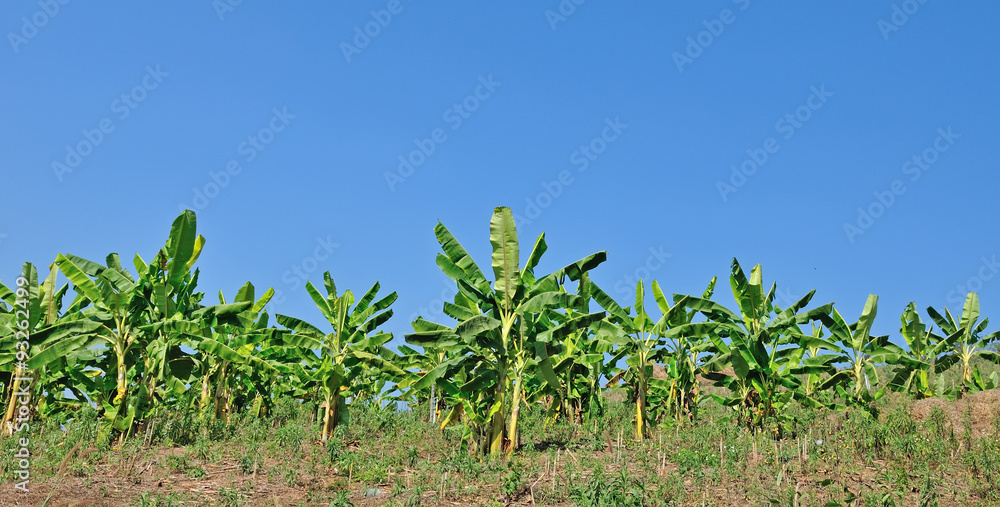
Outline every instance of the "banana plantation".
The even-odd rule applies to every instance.
[[[100,413],[102,437],[113,443],[138,437],[157,416],[168,411],[195,411],[202,418],[227,419],[240,412],[263,417],[284,397],[315,405],[322,432],[314,438],[327,441],[339,425],[350,424],[351,409],[363,406],[394,411],[400,403],[445,427],[460,428],[462,446],[475,455],[514,453],[520,446],[519,413],[524,407],[545,406],[547,420],[586,425],[606,410],[606,390],[622,390],[632,412],[635,440],[649,439],[657,426],[690,426],[706,403],[726,406],[730,424],[780,439],[786,431],[791,405],[828,410],[855,408],[872,412],[888,390],[918,399],[932,397],[956,398],[1000,385],[997,373],[982,375],[977,365],[1000,360],[976,293],[969,293],[960,310],[925,308],[926,322],[914,302],[901,310],[897,337],[872,335],[879,297],[838,305],[813,303],[814,291],[783,309],[775,303],[776,284],[766,285],[759,264],[746,271],[734,258],[729,279],[732,297],[719,295],[713,278],[701,294],[666,294],[657,282],[636,284],[634,301],[616,301],[589,276],[606,260],[606,252],[595,252],[548,274],[536,269],[548,246],[542,233],[523,255],[510,208],[496,208],[488,226],[492,255],[485,272],[441,222],[433,230],[441,248],[435,264],[457,286],[457,294],[441,308],[449,323],[416,319],[398,347],[383,326],[392,316],[396,293],[383,294],[379,282],[359,294],[338,288],[329,272],[304,286],[326,322],[267,312],[273,289],[261,291],[250,283],[213,295],[198,291],[198,258],[207,241],[197,233],[195,212],[185,211],[174,221],[164,246],[147,260],[137,254],[128,262],[114,252],[99,262],[63,252],[43,271],[26,262],[18,279],[0,282],[0,380],[4,387],[3,432],[13,434],[24,421],[71,421],[80,410],[91,406]],[[29,418],[24,416],[24,383],[30,383]],[[939,375],[953,369],[958,376]]]

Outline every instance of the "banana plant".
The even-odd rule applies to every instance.
[[[205,238],[196,232],[196,217],[194,211],[186,210],[175,219],[164,247],[160,249],[148,265],[137,254],[132,261],[138,272],[138,279],[133,281],[140,287],[147,324],[140,329],[148,335],[142,355],[141,402],[143,413],[159,405],[154,398],[176,397],[182,395],[189,385],[197,383],[198,360],[180,348],[187,335],[160,324],[194,320],[202,323],[208,318],[207,311],[216,319],[223,314],[234,314],[239,308],[217,306],[207,310],[201,304],[204,294],[196,291],[200,270],[191,271],[205,245]],[[128,271],[122,270],[124,276],[129,277]],[[194,343],[186,343],[193,348]]]
[[[910,302],[901,316],[901,327],[900,332],[908,346],[903,359],[895,369],[893,378],[888,382],[888,387],[896,391],[910,393],[916,399],[922,399],[932,397],[934,392],[929,380],[929,373],[934,360],[949,346],[946,341],[935,340],[932,329],[922,322],[914,302]]]
[[[566,336],[599,320],[604,313],[585,314],[556,325],[546,316],[546,311],[578,306],[581,297],[559,289],[566,277],[574,281],[606,259],[606,252],[596,253],[543,277],[536,277],[534,270],[547,247],[543,234],[539,236],[524,267],[520,267],[518,239],[511,209],[498,206],[489,222],[494,282],[490,283],[468,253],[442,223],[436,224],[435,233],[444,253],[437,256],[437,264],[447,276],[457,283],[459,291],[453,303],[444,303],[444,313],[460,322],[452,328],[418,319],[414,326],[417,332],[405,336],[407,343],[434,348],[457,347],[462,353],[438,365],[412,385],[413,389],[424,389],[435,383],[443,390],[456,389],[459,402],[442,421],[442,427],[456,422],[464,412],[472,426],[468,434],[476,437],[474,449],[492,454],[514,451],[518,445],[518,416],[529,374],[537,374],[555,391],[560,387],[549,355]],[[460,377],[463,382],[461,386],[455,385]]]
[[[845,369],[839,371],[817,386],[818,390],[835,389],[846,402],[858,405],[875,414],[874,403],[885,394],[886,385],[876,389],[875,385],[880,382],[876,365],[884,364],[891,365],[899,364],[906,353],[899,347],[888,341],[888,336],[872,336],[871,330],[877,311],[878,295],[869,294],[857,323],[848,324],[836,308],[829,313],[820,316],[821,321],[830,330],[832,337],[840,345],[834,352],[840,353],[835,362],[848,365]]]
[[[210,335],[191,343],[204,353],[200,375],[201,391],[199,404],[203,414],[207,413],[209,408],[214,408],[215,417],[229,419],[235,407],[248,405],[250,396],[258,405],[255,410],[258,415],[269,394],[263,382],[272,374],[277,373],[279,366],[261,357],[260,350],[269,347],[276,330],[268,327],[268,315],[264,308],[274,294],[273,288],[267,290],[259,299],[255,299],[255,287],[249,281],[236,292],[234,303],[243,303],[251,306],[239,313],[235,322],[218,322],[214,328],[204,330]],[[226,298],[220,290],[219,305],[227,305]],[[236,385],[237,379],[242,381],[242,386]],[[237,387],[245,387],[242,391]]]
[[[620,378],[624,378],[632,388],[632,398],[635,404],[635,438],[639,441],[650,436],[651,420],[647,400],[654,364],[662,362],[667,355],[667,342],[663,334],[669,323],[676,323],[679,317],[684,324],[687,316],[685,309],[686,297],[680,297],[672,306],[668,304],[657,282],[653,281],[651,285],[656,300],[663,314],[658,322],[654,323],[645,310],[645,294],[642,280],[638,280],[635,291],[636,297],[634,307],[635,316],[631,315],[632,308],[622,308],[602,290],[595,285],[592,290],[595,301],[609,313],[598,329],[598,336],[603,336],[616,345],[621,355],[626,357],[627,368],[618,375],[610,379],[609,383],[614,383]]]
[[[448,405],[447,398],[438,391],[435,383],[431,383],[428,389],[419,390],[412,389],[412,385],[417,382],[430,371],[450,357],[452,352],[446,349],[436,349],[428,346],[424,347],[423,351],[419,351],[404,344],[398,346],[399,356],[397,364],[407,375],[396,384],[398,388],[403,390],[407,402],[413,405],[422,405],[425,399],[428,406],[428,421],[433,424],[440,418],[441,413]]]
[[[426,397],[430,406],[429,420],[433,423],[437,423],[442,430],[449,425],[461,422],[465,423],[463,442],[468,442],[470,450],[482,449],[487,437],[485,427],[487,417],[479,415],[488,411],[489,406],[482,406],[489,398],[488,393],[494,392],[495,379],[479,374],[479,368],[489,368],[492,364],[483,360],[487,355],[486,347],[472,347],[477,344],[465,344],[452,328],[418,318],[410,324],[415,332],[404,337],[409,343],[420,343],[422,352],[405,345],[398,347],[403,354],[400,365],[408,374],[398,384],[411,399],[420,400]],[[466,383],[472,378],[482,378],[476,385]],[[489,389],[482,388],[485,384]]]
[[[942,348],[950,347],[952,349],[936,359],[935,372],[941,374],[957,363],[961,363],[962,373],[962,386],[958,397],[970,391],[979,391],[993,386],[994,382],[984,381],[976,366],[971,363],[975,356],[1000,365],[1000,353],[986,349],[992,342],[996,341],[1000,332],[995,332],[986,336],[982,336],[988,324],[988,318],[979,322],[980,308],[978,295],[974,292],[969,292],[965,301],[960,319],[956,321],[946,307],[944,317],[932,307],[927,307],[927,312],[946,336],[942,337],[934,335],[934,339],[944,344]]]
[[[338,296],[336,285],[328,271],[323,274],[327,295],[323,296],[311,282],[306,282],[306,290],[324,317],[332,327],[332,332],[326,334],[318,328],[302,320],[284,315],[277,315],[277,322],[295,333],[283,339],[286,344],[301,347],[305,355],[317,350],[321,362],[311,378],[311,382],[319,387],[324,397],[322,440],[327,441],[337,425],[349,422],[347,398],[357,394],[355,383],[361,370],[358,364],[365,362],[401,379],[406,374],[384,357],[392,354],[384,345],[393,338],[390,333],[374,332],[392,316],[392,310],[387,308],[398,298],[395,292],[375,301],[380,285],[376,282],[356,303],[353,293],[349,290]]]
[[[13,290],[0,283],[0,347],[0,368],[4,372],[2,385],[9,386],[2,423],[8,434],[13,433],[15,412],[19,400],[18,393],[24,391],[21,387],[26,378],[33,373],[26,365],[32,351],[32,342],[38,342],[38,328],[53,323],[58,316],[58,310],[46,313],[44,319],[42,313],[41,296],[46,296],[51,303],[54,290],[50,285],[55,283],[55,277],[50,275],[42,287],[39,286],[36,268],[30,263],[24,263]],[[37,404],[28,407],[33,411],[37,410]]]
[[[175,219],[166,243],[149,265],[137,254],[133,261],[139,275],[134,276],[122,266],[118,254],[108,254],[103,265],[72,255],[58,254],[55,265],[69,280],[78,296],[67,313],[70,317],[39,332],[42,343],[29,361],[31,367],[38,368],[63,358],[91,351],[98,341],[107,346],[102,357],[90,365],[91,379],[81,378],[109,422],[104,431],[118,430],[122,441],[128,437],[135,422],[148,416],[151,407],[164,404],[155,397],[182,393],[193,378],[190,373],[195,365],[180,348],[176,335],[167,331],[171,324],[185,321],[208,322],[231,317],[242,307],[203,307],[199,303],[202,294],[193,292],[198,273],[190,271],[204,244],[204,238],[195,233],[195,215],[189,209]],[[110,378],[114,378],[113,397],[107,388]]]
[[[605,356],[613,351],[614,345],[602,336],[598,336],[593,325],[569,334],[555,347],[556,352],[551,355],[554,370],[561,384],[558,390],[544,389],[549,385],[543,383],[533,396],[527,400],[531,402],[542,396],[550,395],[549,422],[554,421],[561,416],[575,425],[602,414],[604,407],[600,384],[602,377],[612,376],[610,367],[617,363],[624,352],[611,356],[610,361],[605,361]],[[590,313],[589,306],[592,296],[593,285],[588,274],[583,273],[578,285],[576,294],[580,296],[577,307],[569,307],[561,311],[549,310],[546,315],[555,326]]]
[[[710,335],[716,332],[716,325],[710,322],[696,323],[694,319],[702,313],[696,308],[688,307],[685,313],[675,313],[672,321],[663,320],[659,329],[667,339],[668,353],[664,362],[666,380],[653,379],[652,384],[656,388],[655,393],[664,392],[663,398],[669,415],[678,423],[683,424],[685,419],[692,420],[697,417],[697,408],[700,401],[698,376],[705,373],[702,357],[711,350]],[[701,300],[709,300],[713,294],[717,280],[714,276],[701,296]],[[677,303],[684,301],[685,305],[691,300],[686,296],[675,294],[672,299]],[[663,301],[662,292],[656,301]],[[661,302],[661,310],[666,307],[665,302]]]
[[[804,351],[802,360],[804,369],[808,369],[803,386],[803,399],[813,401],[816,406],[833,407],[835,403],[830,392],[820,390],[819,386],[824,379],[823,373],[835,372],[834,364],[838,357],[837,353],[843,351],[840,347],[824,338],[824,328],[821,322],[818,326],[814,321],[810,335],[803,334],[799,336],[798,346]],[[811,406],[815,405],[807,402]]]
[[[813,290],[784,310],[774,305],[776,284],[772,284],[770,291],[764,292],[761,265],[755,265],[748,280],[738,261],[733,259],[730,280],[732,291],[740,310],[738,315],[718,303],[702,298],[688,298],[686,305],[701,312],[719,326],[708,336],[714,346],[706,361],[706,377],[715,381],[716,385],[727,388],[731,393],[728,397],[710,396],[726,406],[734,408],[741,423],[753,431],[761,431],[775,422],[770,429],[779,435],[787,418],[784,411],[793,398],[808,403],[798,375],[827,371],[828,366],[803,361],[804,348],[790,345],[810,340],[798,326],[830,311],[830,304],[802,313],[814,295]],[[726,375],[720,371],[731,366],[735,375]]]
[[[25,263],[13,289],[0,283],[0,353],[0,367],[4,371],[2,386],[10,386],[5,399],[5,410],[2,422],[7,434],[13,434],[14,417],[18,402],[18,395],[23,381],[29,373],[26,364],[30,351],[30,340],[35,327],[30,320],[38,321],[39,311],[37,272],[32,264]]]
[[[116,254],[109,255],[105,267],[74,255],[58,254],[56,264],[60,270],[70,281],[74,289],[90,304],[78,313],[82,318],[51,327],[42,346],[44,351],[32,358],[32,366],[42,366],[51,359],[74,352],[83,343],[98,339],[104,341],[110,350],[112,363],[100,369],[106,373],[115,372],[115,396],[108,401],[102,399],[106,417],[111,420],[114,428],[124,433],[130,429],[134,418],[134,411],[124,410],[129,389],[129,372],[134,377],[141,375],[140,351],[145,348],[147,336],[139,329],[147,323],[141,288],[130,275],[126,276]]]
[[[400,356],[387,347],[393,336],[389,333],[373,336],[368,346],[375,355],[375,359],[361,361],[356,365],[352,390],[352,404],[363,404],[375,409],[395,412],[398,406],[397,401],[403,401],[402,392],[398,387],[398,383],[406,378],[405,372],[399,367]]]
[[[40,365],[32,362],[31,356],[39,352],[39,346],[44,339],[48,328],[75,319],[78,308],[82,303],[81,298],[77,298],[67,310],[63,312],[63,301],[69,287],[67,283],[57,288],[58,269],[53,263],[45,280],[39,285],[36,271],[32,263],[25,263],[21,273],[25,286],[14,293],[0,282],[0,340],[4,345],[0,355],[0,371],[9,373],[9,378],[3,378],[3,384],[10,387],[9,394],[19,391],[26,372],[30,370],[36,379],[34,400],[38,415],[63,422],[75,411],[90,402],[85,385],[99,370],[87,370],[86,366],[97,360],[101,355],[94,342]],[[28,357],[17,357],[15,345],[15,313],[5,313],[6,303],[10,308],[27,310],[27,329],[31,350]],[[14,396],[9,396],[3,425],[10,433],[14,414]],[[18,304],[18,300],[26,303],[23,308]],[[17,298],[19,292],[24,298]]]

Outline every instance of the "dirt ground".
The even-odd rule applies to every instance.
[[[953,431],[960,435],[964,426],[964,414],[969,413],[973,436],[980,437],[989,435],[994,431],[993,421],[996,417],[1000,417],[1000,390],[995,389],[967,395],[954,402],[939,398],[931,398],[915,402],[912,408],[912,415],[916,421],[926,421],[935,407],[939,407],[944,412],[947,421]]]
[[[40,506],[55,507],[114,506],[141,505],[137,499],[144,493],[148,493],[150,499],[169,493],[187,493],[187,500],[178,502],[174,505],[218,505],[218,491],[231,483],[228,478],[213,478],[211,473],[207,477],[196,480],[179,477],[173,477],[136,484],[134,480],[103,475],[95,475],[87,479],[72,477],[66,477],[55,483],[30,484],[30,493],[18,492],[0,496],[0,506]],[[301,490],[278,484],[268,484],[261,479],[254,484],[258,488],[253,496],[240,505],[256,505],[281,506],[300,505],[305,498]]]

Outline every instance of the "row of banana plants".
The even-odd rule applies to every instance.
[[[699,297],[675,294],[668,298],[655,280],[650,285],[658,319],[646,311],[646,291],[642,281],[637,282],[634,305],[624,308],[588,278],[588,272],[606,259],[605,252],[595,253],[546,276],[534,272],[546,247],[544,233],[537,239],[525,265],[520,268],[517,234],[508,208],[497,208],[490,224],[494,278],[492,286],[468,254],[441,223],[435,229],[442,251],[436,263],[459,287],[455,300],[444,304],[443,312],[457,322],[450,326],[417,319],[405,341],[424,350],[401,348],[408,377],[398,384],[412,395],[437,387],[442,395],[432,402],[436,411],[446,410],[440,426],[462,423],[470,448],[491,453],[518,447],[517,418],[522,402],[545,401],[552,419],[563,417],[580,424],[603,409],[601,390],[623,382],[635,410],[635,439],[648,438],[651,426],[665,422],[682,425],[696,417],[698,404],[711,399],[733,409],[733,418],[752,431],[784,432],[789,404],[834,409],[855,405],[871,412],[887,390],[905,391],[914,397],[951,396],[998,387],[998,373],[984,378],[974,360],[976,356],[1000,365],[1000,355],[988,348],[999,335],[984,333],[989,320],[979,321],[978,295],[969,293],[959,320],[928,307],[927,312],[942,333],[923,323],[911,302],[901,316],[901,331],[907,350],[871,332],[879,297],[870,294],[857,321],[850,324],[832,303],[809,309],[815,290],[784,309],[775,304],[776,284],[766,290],[759,264],[747,275],[734,258],[729,279],[738,312],[712,300],[716,278]],[[948,386],[944,372],[960,364],[960,384]],[[701,396],[702,386],[708,382],[723,389]],[[880,379],[879,371],[890,371],[890,378]],[[935,386],[928,380],[937,372]]]
[[[715,401],[731,408],[732,419],[754,432],[784,433],[793,402],[820,410],[856,406],[872,412],[888,389],[918,397],[954,397],[999,386],[998,374],[982,375],[977,358],[1000,364],[1000,355],[990,349],[999,333],[986,334],[988,319],[980,320],[978,295],[970,292],[958,320],[947,310],[926,309],[932,323],[924,323],[912,302],[902,312],[900,333],[906,349],[871,332],[879,298],[870,294],[856,322],[849,323],[832,303],[810,308],[814,291],[784,309],[775,304],[776,285],[766,290],[759,264],[747,274],[734,258],[729,278],[736,311],[714,300],[715,278],[701,295],[665,294],[656,280],[649,285],[656,307],[647,313],[644,281],[637,282],[635,303],[623,307],[591,280],[590,272],[606,260],[606,252],[593,253],[548,274],[537,271],[547,247],[544,233],[537,238],[523,264],[512,210],[501,207],[490,218],[491,276],[485,274],[443,223],[433,229],[442,249],[436,264],[456,285],[458,294],[441,309],[452,321],[437,324],[417,317],[403,345],[390,349],[392,335],[379,329],[391,318],[396,292],[380,297],[378,282],[356,299],[350,289],[340,294],[329,272],[324,273],[322,291],[308,281],[304,287],[326,322],[318,326],[289,315],[276,315],[274,326],[266,309],[274,290],[258,295],[249,281],[229,300],[220,292],[214,305],[197,288],[199,270],[194,266],[206,242],[196,231],[196,214],[187,210],[175,220],[165,244],[148,263],[136,254],[133,275],[113,253],[100,263],[60,253],[41,282],[34,266],[25,263],[16,289],[0,284],[0,380],[6,388],[3,427],[12,434],[21,379],[33,378],[32,420],[70,420],[82,406],[95,406],[103,416],[106,437],[122,441],[164,410],[195,409],[205,417],[228,419],[235,412],[267,413],[279,397],[289,396],[317,407],[324,442],[339,425],[349,423],[349,406],[361,403],[394,409],[396,400],[427,409],[440,427],[458,426],[470,452],[485,454],[512,452],[520,446],[519,413],[528,404],[543,403],[550,417],[582,425],[604,410],[605,391],[622,387],[634,407],[635,439],[647,439],[659,424],[684,425],[697,418],[699,404]],[[17,293],[27,294],[30,351],[17,355]],[[949,385],[943,372],[960,367],[960,381]],[[58,285],[60,273],[70,283]]]

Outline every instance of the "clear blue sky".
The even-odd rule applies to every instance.
[[[524,251],[545,230],[550,248],[541,266],[547,272],[601,249],[609,260],[592,273],[595,281],[629,305],[634,275],[657,279],[666,292],[700,293],[712,275],[724,282],[734,255],[747,267],[762,262],[766,282],[776,281],[790,298],[817,288],[816,304],[834,301],[849,320],[856,319],[869,292],[881,295],[877,332],[896,333],[904,304],[961,307],[960,285],[978,287],[985,315],[1000,315],[1000,267],[991,262],[1000,252],[992,194],[1000,185],[997,162],[1000,3],[935,1],[767,4],[754,0],[641,4],[600,1],[528,3],[342,2],[244,2],[234,7],[213,1],[105,4],[7,1],[0,9],[6,45],[0,48],[0,124],[3,208],[0,212],[0,277],[9,282],[25,260],[44,267],[61,251],[101,261],[108,252],[151,257],[167,236],[170,223],[184,206],[197,210],[200,232],[209,240],[200,261],[202,287],[211,302],[220,288],[231,296],[244,281],[280,290],[285,301],[272,310],[323,322],[292,270],[299,269],[317,284],[329,269],[340,287],[362,292],[376,280],[400,296],[388,328],[400,338],[417,312],[441,321],[437,299],[455,293],[435,265],[437,220],[446,224],[486,270],[489,265],[488,222],[494,206],[509,205],[517,214]],[[716,298],[732,306],[728,284],[722,282]],[[859,207],[877,216],[859,218]]]

